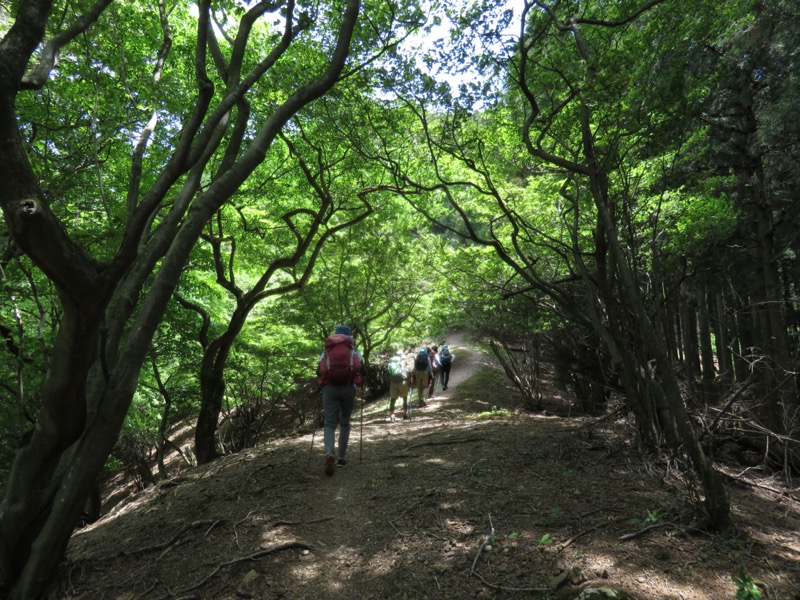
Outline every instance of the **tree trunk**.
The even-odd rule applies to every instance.
[[[593,328],[608,350],[613,364],[618,372],[630,407],[635,417],[640,439],[647,449],[656,450],[661,442],[661,428],[659,424],[658,409],[642,379],[647,365],[641,365],[631,348],[635,348],[636,340],[631,347],[623,333],[628,330],[620,321],[620,316],[617,307],[617,299],[614,295],[609,277],[611,259],[607,251],[608,245],[603,227],[597,225],[594,236],[595,244],[594,261],[595,273],[590,273],[583,261],[582,254],[577,247],[572,250],[584,283],[586,308],[584,312],[588,315]],[[573,210],[578,211],[577,205]]]
[[[788,338],[781,280],[776,258],[779,254],[774,238],[773,209],[770,203],[762,168],[758,169],[755,188],[758,217],[758,225],[757,230],[761,280],[763,288],[763,299],[760,312],[764,318],[764,329],[765,351],[770,355],[774,367],[766,372],[769,394],[766,399],[766,418],[772,430],[781,433],[793,432],[797,417],[798,404],[796,380],[793,374],[796,370],[793,359]]]
[[[199,464],[205,464],[212,461],[220,456],[216,443],[216,432],[224,398],[225,388],[224,373],[227,360],[235,336],[228,332],[221,336],[205,349],[202,363],[200,380],[201,386],[201,406],[197,421],[195,435],[195,453]]]
[[[657,313],[658,318],[655,324],[659,334],[665,341],[669,355],[673,359],[677,360],[677,351],[675,345],[675,337],[672,318],[672,310],[671,303],[667,297],[665,291],[665,284],[661,281],[656,290],[657,305],[659,309]]]
[[[528,348],[523,347],[524,354],[522,364],[515,359],[513,351],[505,341],[498,341],[493,338],[489,341],[491,349],[503,368],[506,375],[514,384],[523,396],[527,407],[533,410],[538,408],[539,403],[536,394],[536,383],[534,375],[535,366],[528,361],[531,355]]]
[[[706,274],[702,273],[698,276],[697,287],[698,331],[700,343],[700,351],[702,370],[703,404],[715,404],[717,400],[714,387],[715,377],[716,376],[712,343],[709,310],[709,300],[705,278]]]
[[[696,310],[697,302],[689,288],[688,282],[684,280],[681,284],[680,289],[680,302],[681,306],[680,313],[682,337],[682,345],[684,349],[684,363],[686,367],[687,378],[693,386],[699,377],[701,372],[699,358],[699,351],[697,334],[698,330],[696,315]]]
[[[712,322],[714,326],[714,330],[716,345],[716,353],[718,361],[720,376],[723,382],[729,385],[734,379],[734,365],[730,348],[731,340],[729,333],[729,326],[724,307],[724,296],[720,288],[715,285],[715,292],[713,296],[715,318]]]
[[[798,270],[795,266],[796,260],[785,259],[781,261],[780,268],[783,297],[784,313],[786,320],[786,327],[789,339],[790,352],[794,355],[798,352],[798,335],[800,332],[800,324],[798,321],[798,308],[796,304],[796,297],[795,274]]]
[[[749,296],[744,296],[744,306],[740,306],[733,317],[735,321],[735,327],[736,333],[733,343],[735,353],[736,379],[738,383],[742,383],[747,380],[753,358],[752,355],[757,345],[756,337],[754,332],[756,328],[754,324],[755,320],[754,307]]]
[[[636,286],[624,260],[623,250],[616,238],[614,227],[604,203],[603,189],[597,188],[599,193],[597,197],[597,204],[601,218],[607,230],[611,249],[617,256],[617,263],[621,281],[621,287],[627,307],[635,314],[639,328],[638,332],[648,356],[653,356],[658,368],[661,384],[653,386],[654,393],[663,394],[663,399],[669,409],[666,425],[676,452],[680,451],[681,447],[685,448],[702,483],[705,496],[704,504],[709,518],[709,525],[716,530],[731,533],[734,529],[727,493],[721,479],[704,453],[691,423],[681,396],[679,384],[664,346],[657,336],[636,290]]]
[[[595,163],[594,146],[588,107],[584,106],[582,116],[584,151],[590,166],[589,173],[590,187],[598,215],[598,224],[602,228],[619,280],[621,299],[632,314],[637,327],[636,338],[641,340],[644,356],[654,358],[661,384],[651,386],[656,397],[668,407],[668,412],[664,414],[668,437],[676,452],[685,449],[702,483],[705,498],[704,505],[708,516],[709,526],[719,531],[732,532],[734,528],[727,492],[720,477],[703,451],[698,438],[692,426],[682,398],[678,381],[664,343],[658,337],[640,296],[633,274],[628,265],[623,247],[617,236],[617,231],[608,206],[608,179]]]
[[[152,360],[153,374],[164,402],[164,406],[159,426],[157,449],[157,465],[160,478],[165,479],[168,475],[165,462],[165,452],[168,440],[168,433],[170,425],[170,416],[172,405],[172,397],[165,383],[162,379],[155,357]]]

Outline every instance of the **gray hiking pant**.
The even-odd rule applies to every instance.
[[[334,454],[335,442],[335,432],[337,425],[340,425],[338,457],[345,458],[350,432],[350,421],[356,398],[356,387],[352,385],[325,385],[322,392],[324,416],[324,445],[326,454]]]

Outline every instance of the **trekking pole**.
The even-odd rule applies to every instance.
[[[310,462],[312,456],[314,441],[316,430],[318,427],[317,419],[318,418],[314,417],[315,421],[314,424],[314,428],[312,431],[312,438],[308,458],[308,462]],[[323,411],[325,409],[323,407],[322,396],[320,396],[320,411]],[[323,428],[324,426],[324,419],[323,421]]]
[[[362,386],[361,397],[360,422],[360,444],[359,457],[359,461],[363,460],[363,419],[364,397],[364,391]]]

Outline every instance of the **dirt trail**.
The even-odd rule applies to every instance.
[[[324,474],[320,431],[310,453],[312,434],[282,439],[224,458],[146,492],[117,512],[72,537],[59,598],[119,600],[148,599],[288,599],[555,598],[549,588],[561,575],[563,598],[576,598],[578,587],[616,585],[642,600],[719,600],[736,597],[735,575],[742,572],[766,584],[769,598],[799,598],[800,509],[792,497],[753,487],[731,489],[745,539],[726,542],[690,531],[682,500],[685,490],[660,470],[648,469],[612,423],[588,429],[588,419],[512,414],[515,395],[492,360],[456,335],[446,341],[456,353],[448,391],[441,392],[424,408],[415,408],[413,421],[386,422],[387,401],[370,402],[361,419],[354,415],[348,466],[328,478]],[[657,527],[628,539],[649,524]]]

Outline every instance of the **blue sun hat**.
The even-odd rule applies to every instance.
[[[338,325],[335,329],[335,334],[343,334],[352,337],[352,335],[350,327],[346,325]]]

